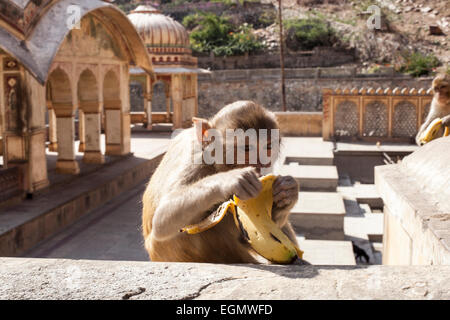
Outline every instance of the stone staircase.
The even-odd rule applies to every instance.
[[[290,220],[297,235],[300,248],[305,252],[304,259],[312,264],[331,265],[348,265],[363,264],[359,261],[355,261],[352,242],[365,251],[370,259],[369,263],[381,264],[380,242],[382,242],[383,224],[383,214],[373,213],[371,208],[382,208],[383,204],[373,185],[352,185],[350,179],[345,177],[339,177],[337,169],[334,163],[333,143],[324,141],[320,138],[289,137],[282,140],[281,159],[281,165],[275,170],[276,174],[293,176],[299,183],[300,187],[299,200],[291,212]],[[371,240],[378,244],[376,249],[372,246]]]

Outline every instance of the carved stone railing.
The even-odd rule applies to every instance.
[[[428,113],[432,98],[431,89],[399,88],[392,89],[355,88],[351,89],[323,89],[323,140],[347,140],[390,141],[412,141]]]

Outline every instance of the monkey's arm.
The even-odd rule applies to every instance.
[[[232,194],[236,194],[242,199],[248,199],[257,195],[260,191],[262,187],[254,170],[250,168],[237,169],[215,174],[204,178],[191,185],[178,188],[163,196],[155,211],[153,218],[152,237],[160,241],[169,239],[177,235],[182,228],[190,224],[198,223],[213,206],[229,199]]]

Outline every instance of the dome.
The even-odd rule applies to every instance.
[[[179,23],[170,17],[163,15],[160,11],[149,5],[140,5],[128,15],[128,17],[135,27],[142,38],[147,48],[182,48],[189,49],[189,37],[185,28]]]

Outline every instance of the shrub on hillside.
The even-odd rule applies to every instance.
[[[423,54],[419,52],[407,52],[403,53],[404,63],[400,68],[400,72],[406,73],[411,75],[415,77],[419,77],[424,75],[428,75],[432,73],[434,69],[440,65],[439,60],[432,54]]]
[[[193,51],[200,53],[208,53],[212,52],[217,56],[241,55],[245,53],[250,53],[262,48],[262,44],[252,33],[252,27],[246,24],[238,27],[231,24],[228,19],[216,15],[212,13],[199,13],[197,18],[190,18],[185,23],[191,23],[195,20],[196,27],[190,34],[191,44]]]
[[[305,19],[293,19],[285,21],[285,27],[287,31],[286,42],[286,46],[290,49],[295,51],[302,50],[310,50],[318,46],[330,46],[333,44],[335,37],[335,31],[325,20],[317,18],[309,18]]]

